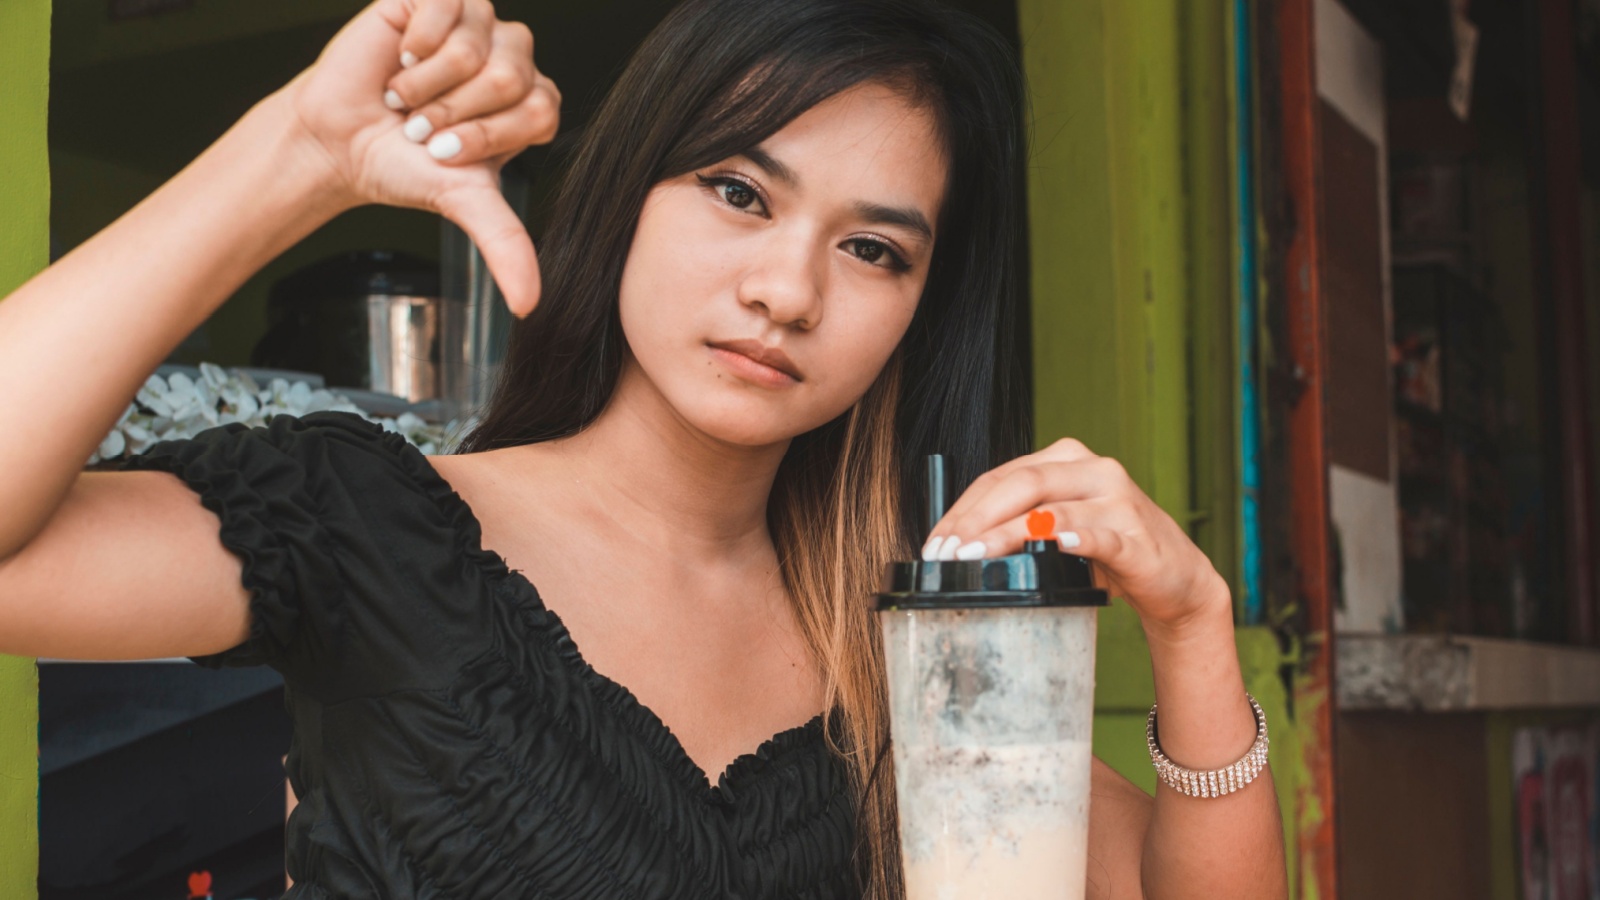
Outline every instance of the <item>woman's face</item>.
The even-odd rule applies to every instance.
[[[777,443],[824,424],[844,412],[865,393],[895,349],[913,316],[927,276],[946,179],[946,166],[931,115],[888,87],[867,83],[839,94],[810,109],[748,153],[655,185],[646,199],[620,284],[620,320],[632,355],[624,365],[623,388],[647,383],[686,422],[713,438],[750,447]]]

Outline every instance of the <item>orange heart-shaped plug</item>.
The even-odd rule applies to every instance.
[[[209,871],[199,871],[191,873],[188,877],[188,885],[190,898],[208,898],[211,894],[212,876]]]
[[[1030,539],[1039,541],[1048,540],[1054,538],[1055,516],[1049,510],[1037,509],[1028,513],[1027,524]]]

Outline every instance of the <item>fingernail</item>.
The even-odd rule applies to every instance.
[[[939,548],[942,543],[942,538],[935,536],[930,536],[927,542],[922,549],[921,554],[922,561],[936,561]]]
[[[436,160],[444,160],[454,157],[462,150],[462,143],[459,137],[453,133],[444,133],[433,138],[427,145],[428,152]]]
[[[983,558],[987,552],[987,548],[985,542],[975,541],[960,546],[956,552],[956,558],[960,560],[977,560]]]
[[[938,553],[938,560],[943,561],[949,561],[955,559],[955,552],[961,542],[958,536],[948,536],[941,546]]]
[[[1066,550],[1072,549],[1077,547],[1081,544],[1081,540],[1079,536],[1076,532],[1067,531],[1057,533],[1057,539],[1061,549]]]
[[[405,103],[395,90],[390,89],[385,91],[383,98],[385,105],[392,110],[401,110],[405,108]]]
[[[400,57],[400,61],[403,68],[409,68],[415,65],[419,60],[417,56],[409,51],[403,51]]]
[[[409,119],[403,127],[403,133],[406,138],[414,142],[422,142],[433,132],[434,126],[425,116],[418,114]]]

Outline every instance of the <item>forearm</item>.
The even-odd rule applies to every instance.
[[[1265,770],[1248,787],[1220,798],[1190,798],[1159,784],[1141,862],[1144,895],[1151,900],[1182,897],[1281,898],[1287,893],[1280,820],[1270,770]],[[1250,750],[1257,726],[1247,700],[1234,640],[1231,603],[1219,578],[1216,595],[1195,618],[1177,627],[1146,627],[1155,682],[1160,745],[1168,757],[1185,768],[1208,770],[1229,766]]]
[[[314,147],[296,136],[283,94],[264,100],[190,166],[124,216],[0,302],[0,560],[20,550],[54,513],[82,466],[148,376],[175,347],[261,266],[342,209]]]

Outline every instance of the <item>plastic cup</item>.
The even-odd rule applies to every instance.
[[[1030,541],[1025,553],[990,560],[894,563],[878,605],[887,665],[893,755],[906,890],[909,900],[1079,900],[1085,893],[1097,609],[1107,601],[1104,592],[1094,588],[1086,561],[1060,553],[1053,541]]]

